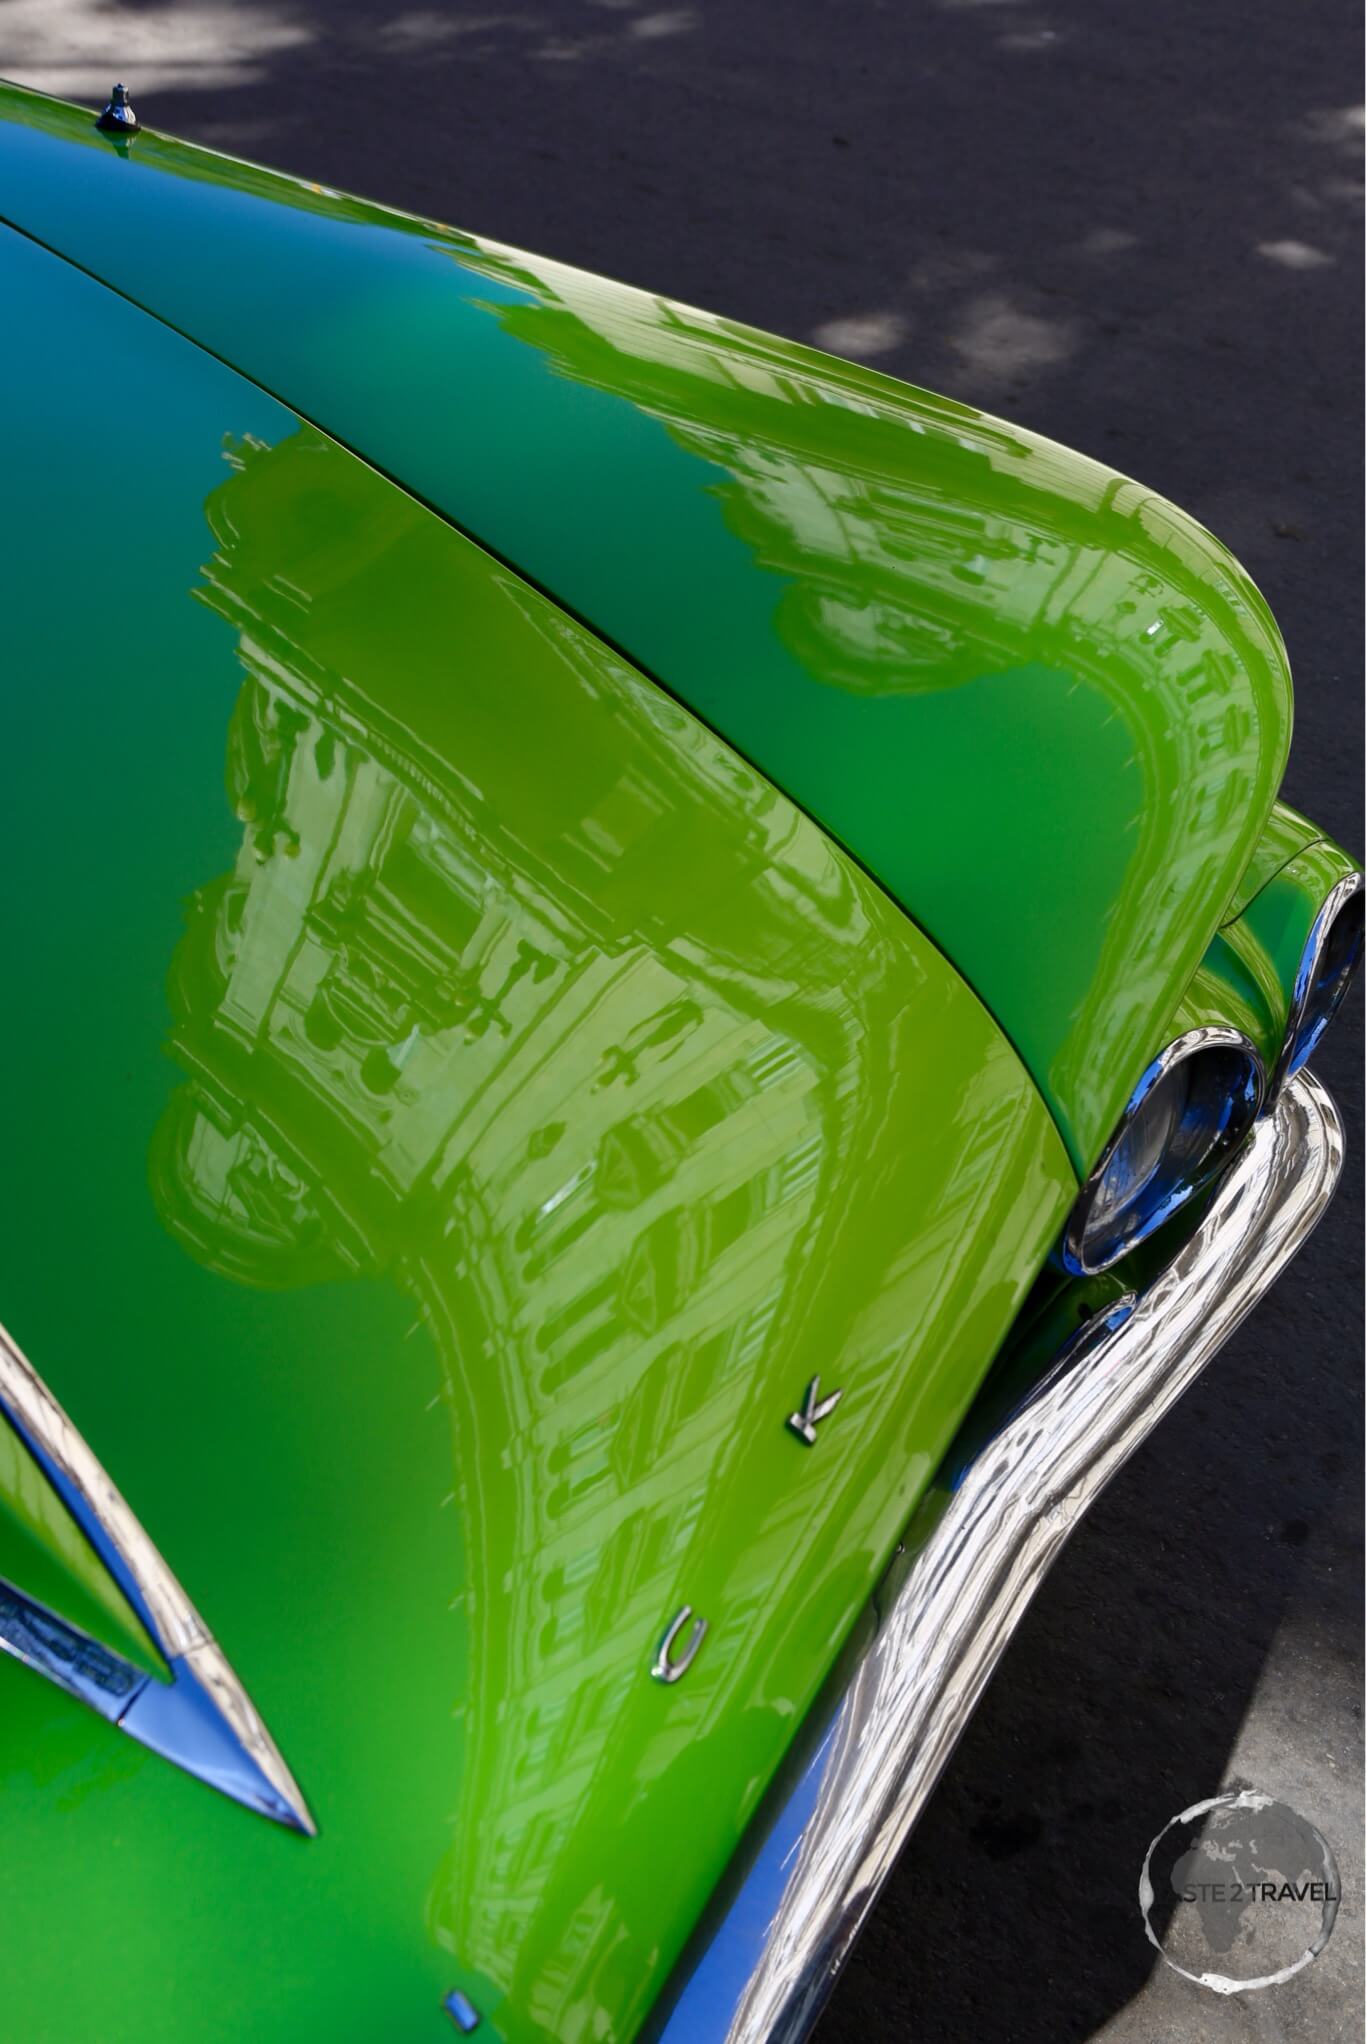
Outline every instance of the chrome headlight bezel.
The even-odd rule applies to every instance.
[[[1077,1196],[1058,1250],[1063,1267],[1074,1275],[1095,1275],[1115,1264],[1218,1178],[1251,1132],[1266,1096],[1266,1068],[1253,1042],[1231,1027],[1205,1026],[1182,1033],[1153,1059],[1137,1082],[1114,1134]],[[1205,1066],[1207,1103],[1222,1103],[1209,1143],[1190,1159],[1181,1160],[1176,1143],[1201,1107],[1188,1092],[1170,1133],[1165,1135],[1156,1159],[1131,1196],[1116,1206],[1109,1235],[1097,1242],[1090,1239],[1096,1207],[1144,1108],[1148,1109],[1175,1072],[1198,1058]]]
[[[1272,1082],[1272,1095],[1309,1060],[1337,1013],[1361,960],[1363,945],[1363,875],[1359,870],[1344,877],[1330,890],[1316,914],[1297,967],[1283,1039]],[[1319,986],[1324,963],[1331,953],[1333,937],[1347,934],[1351,948],[1336,968],[1331,985]]]

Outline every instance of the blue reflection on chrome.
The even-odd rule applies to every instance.
[[[809,1762],[775,1820],[748,1873],[661,2029],[647,2031],[654,2044],[699,2044],[699,2040],[723,2037],[757,1964],[771,1922],[787,1885],[789,1860],[799,1846],[818,1799],[835,1725],[833,1717]]]
[[[7,1583],[0,1583],[0,1649],[34,1668],[115,1724],[136,1694],[151,1678]]]
[[[1338,1009],[1361,960],[1363,944],[1363,899],[1359,875],[1333,889],[1315,920],[1297,971],[1291,1006],[1293,1036],[1285,1064],[1284,1079],[1294,1076],[1313,1054]]]
[[[170,1682],[161,1681],[142,1672],[103,1645],[8,1584],[0,1582],[0,1649],[25,1663],[153,1751],[246,1806],[291,1828],[301,1828],[299,1814],[277,1791],[250,1756],[186,1656],[169,1659]]]
[[[1153,1059],[1135,1085],[1117,1131],[1079,1195],[1055,1254],[1064,1269],[1074,1275],[1098,1275],[1158,1229],[1192,1198],[1215,1181],[1251,1130],[1267,1091],[1260,1054],[1246,1037],[1231,1028],[1205,1026],[1185,1032]]]
[[[118,1720],[121,1729],[145,1746],[236,1801],[289,1828],[304,1829],[299,1810],[276,1789],[252,1757],[194,1667],[192,1655],[169,1659],[170,1685],[147,1679]]]

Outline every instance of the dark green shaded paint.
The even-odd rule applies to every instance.
[[[1236,921],[1256,895],[1284,866],[1324,835],[1319,827],[1286,804],[1278,801],[1272,807],[1261,836],[1250,857],[1225,919],[1225,924]]]

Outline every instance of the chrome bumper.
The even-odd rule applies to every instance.
[[[971,1461],[928,1530],[913,1530],[879,1593],[876,1626],[803,1774],[777,1804],[765,1808],[766,1837],[752,1852],[748,1873],[653,2034],[677,2044],[796,2044],[807,2036],[893,1863],[919,1816],[982,1691],[1045,1573],[1079,1517],[1253,1307],[1313,1229],[1331,1197],[1343,1162],[1341,1128],[1332,1098],[1304,1071],[1285,1086],[1228,1175],[1195,1234],[1118,1327],[1105,1326],[1048,1375]]]

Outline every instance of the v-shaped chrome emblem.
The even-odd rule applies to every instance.
[[[25,1595],[21,1587],[0,1581],[0,1647],[43,1674],[149,1748],[237,1801],[287,1826],[315,1836],[317,1827],[289,1770],[237,1677],[173,1574],[82,1437],[12,1339],[0,1327],[0,1410],[96,1552],[166,1661],[169,1682],[148,1674]]]

